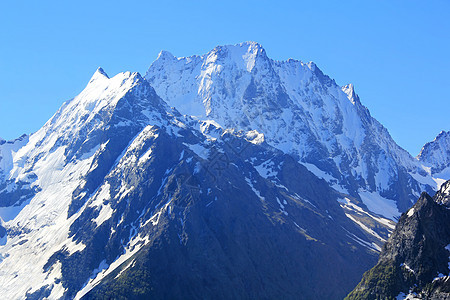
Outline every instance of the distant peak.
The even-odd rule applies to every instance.
[[[244,42],[238,45],[246,47],[248,47],[252,49],[256,49],[260,50],[260,49],[264,50],[264,49],[261,44],[257,43],[259,42],[251,41],[248,41]]]
[[[306,64],[310,70],[314,72],[317,68],[317,65],[312,61],[311,61],[307,63]]]
[[[161,50],[158,55],[157,59],[171,59],[175,58],[174,55],[172,55],[169,51]]]
[[[98,79],[109,79],[109,77],[104,70],[100,67],[95,71],[95,72],[91,78],[89,82],[90,83]]]
[[[238,44],[222,45],[217,46],[210,52],[221,55],[221,53],[226,54],[230,52],[235,52],[252,54],[255,56],[259,54],[263,54],[265,57],[265,49],[259,43],[251,41],[247,41]]]
[[[237,45],[235,46],[238,46],[242,48],[246,48],[247,53],[252,53],[256,55],[260,54],[264,54],[262,55],[266,56],[266,54],[265,50],[262,45],[256,42],[252,41],[248,41]]]
[[[439,140],[439,139],[444,137],[450,134],[450,130],[449,132],[447,132],[443,130],[436,136],[435,140]]]
[[[98,67],[96,71],[96,73],[98,73],[104,76],[109,79],[109,77],[103,69],[104,68]]]

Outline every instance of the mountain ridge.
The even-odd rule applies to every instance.
[[[152,297],[233,298],[341,299],[354,287],[364,271],[375,264],[380,247],[392,231],[400,204],[381,196],[379,187],[391,177],[399,177],[392,191],[406,196],[403,204],[406,208],[411,193],[432,185],[420,182],[432,179],[426,169],[410,174],[420,165],[397,146],[382,125],[371,117],[351,85],[340,87],[314,64],[292,60],[281,62],[270,60],[262,47],[256,43],[243,43],[230,50],[228,46],[217,47],[207,55],[178,58],[162,51],[144,79],[139,73],[124,72],[110,78],[103,69],[98,68],[84,90],[72,100],[67,101],[41,129],[23,140],[10,154],[0,182],[0,285],[8,298],[83,298]],[[357,128],[372,128],[374,132],[351,131],[355,123]],[[359,162],[365,162],[374,168],[362,168]],[[373,156],[360,156],[363,149]]]
[[[12,188],[0,192],[0,214],[14,209],[14,217],[1,224],[0,269],[0,282],[4,294],[11,298],[64,298],[99,297],[107,291],[113,291],[112,298],[120,295],[117,284],[137,277],[150,283],[151,289],[141,288],[139,296],[171,295],[175,297],[188,293],[192,295],[239,295],[243,297],[284,294],[289,299],[302,292],[304,298],[324,297],[337,299],[344,296],[356,282],[364,270],[374,263],[379,241],[347,218],[339,204],[340,195],[288,155],[271,147],[257,131],[239,131],[220,127],[217,123],[183,116],[166,104],[139,74],[126,72],[108,79],[97,70],[85,89],[74,99],[63,104],[56,114],[15,153],[9,178]],[[166,276],[178,278],[180,291],[160,282]],[[268,268],[280,268],[280,277],[266,276]],[[174,264],[166,273],[159,266],[160,260]],[[212,268],[202,264],[204,251],[208,251]],[[239,277],[248,279],[252,287],[249,291],[245,289]],[[156,278],[146,265],[151,265],[160,270]],[[187,254],[189,259],[184,262],[173,258]],[[233,289],[223,287],[220,280],[226,280]],[[209,282],[207,290],[197,284],[205,281]],[[331,290],[319,288],[321,284],[336,287]],[[15,196],[20,197],[20,202],[11,203]],[[335,272],[328,272],[332,260]],[[322,253],[327,259],[320,258],[313,253]],[[199,264],[203,270],[191,271]],[[312,280],[321,283],[314,288]],[[307,273],[310,279],[302,283]],[[196,287],[191,294],[189,286]]]
[[[269,144],[294,156],[319,176],[326,178],[335,188],[361,200],[373,212],[383,214],[380,209],[370,204],[381,200],[393,211],[387,217],[393,219],[410,207],[422,190],[432,191],[437,189],[438,183],[409,153],[397,145],[383,126],[371,116],[367,108],[362,105],[352,85],[340,87],[313,63],[306,63],[296,60],[278,61],[269,59],[260,44],[250,42],[236,45],[220,46],[201,56],[158,59],[150,66],[145,77],[164,100],[184,114],[197,116],[201,119],[213,119],[222,126],[247,130],[254,129],[264,134]]]

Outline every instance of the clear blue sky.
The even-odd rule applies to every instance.
[[[292,57],[306,62],[313,61],[339,84],[353,83],[363,103],[380,122],[385,125],[396,141],[413,155],[417,155],[423,144],[433,139],[442,130],[450,130],[449,110],[450,106],[450,1],[381,0],[363,1],[173,1],[2,1],[0,5],[0,137],[12,139],[22,134],[36,131],[52,116],[63,102],[77,95],[83,88],[99,65],[110,75],[129,70],[144,73],[161,49],[168,50],[178,57],[205,53],[217,45],[230,44],[251,40],[261,43],[271,58],[282,60]]]

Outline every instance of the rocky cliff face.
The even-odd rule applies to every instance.
[[[362,281],[346,299],[406,299],[448,299],[450,295],[449,265],[450,247],[450,208],[448,204],[450,188],[450,181],[447,181],[433,198],[424,192],[415,205],[407,212],[403,214],[389,240],[384,246],[377,264],[374,268],[364,274]]]

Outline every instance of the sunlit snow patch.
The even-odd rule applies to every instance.
[[[399,212],[395,201],[387,199],[379,195],[378,193],[361,190],[359,190],[359,194],[363,202],[367,207],[371,211],[375,213],[383,216],[394,221],[397,221],[399,216],[400,216],[400,212]]]

